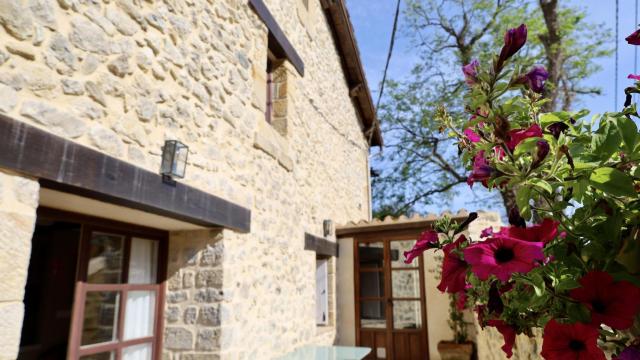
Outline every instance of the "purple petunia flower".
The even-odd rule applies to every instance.
[[[497,65],[497,69],[501,69],[505,61],[506,61],[522,48],[526,42],[527,38],[527,28],[525,24],[521,24],[518,28],[509,29],[505,34],[504,39],[504,44],[498,59]]]
[[[462,69],[463,73],[465,77],[465,81],[469,86],[474,85],[477,81],[477,67],[479,66],[479,62],[476,58],[468,64],[463,66]]]

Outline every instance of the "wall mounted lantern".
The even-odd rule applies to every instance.
[[[176,140],[166,140],[162,152],[162,159],[160,172],[165,182],[175,183],[174,178],[184,178],[185,174],[188,154],[189,149],[186,145]]]
[[[333,227],[333,221],[329,219],[323,221],[323,227],[324,237],[328,237],[332,235],[333,235],[334,230]]]

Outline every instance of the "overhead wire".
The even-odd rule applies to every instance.
[[[391,34],[390,39],[389,47],[387,53],[386,61],[384,69],[382,78],[379,89],[378,96],[375,107],[375,118],[370,130],[369,131],[369,144],[373,136],[374,131],[376,124],[379,128],[379,122],[377,116],[379,109],[380,104],[384,91],[388,70],[394,47],[400,10],[401,0],[397,0],[395,12]]]

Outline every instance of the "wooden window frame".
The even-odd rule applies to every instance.
[[[164,326],[164,308],[167,276],[168,256],[168,232],[142,226],[54,209],[41,207],[37,213],[38,218],[77,223],[81,225],[80,247],[77,262],[75,287],[67,355],[67,359],[78,359],[83,356],[113,351],[117,360],[121,359],[124,348],[146,343],[151,343],[152,359],[160,359],[162,352],[162,333]],[[90,345],[81,346],[82,331],[86,298],[87,293],[98,291],[119,291],[116,333],[116,340]],[[87,283],[87,274],[90,246],[90,237],[93,232],[102,232],[120,235],[125,237],[122,264],[121,282],[117,284],[99,284]],[[127,294],[132,291],[155,291],[154,321],[153,334],[147,337],[124,340],[124,323],[126,312]],[[128,284],[131,247],[131,241],[132,237],[158,241],[158,250],[156,274],[156,282],[152,284]]]

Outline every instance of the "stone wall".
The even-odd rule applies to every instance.
[[[170,354],[181,354],[180,359],[216,359],[212,354],[220,350],[219,342],[221,321],[220,304],[224,296],[221,290],[223,278],[222,259],[224,255],[221,232],[216,230],[191,231],[171,232],[169,246],[168,285],[166,297],[164,341],[165,355],[170,358]]]
[[[264,121],[264,84],[267,54],[267,28],[244,0],[192,1],[159,0],[153,1],[129,0],[96,1],[80,0],[0,0],[0,111],[12,117],[157,173],[159,168],[161,149],[165,139],[177,139],[190,146],[189,162],[183,182],[252,209],[252,227],[250,235],[223,230],[220,241],[207,235],[194,249],[201,262],[210,244],[223,244],[222,277],[203,287],[183,281],[206,269],[186,262],[184,271],[175,269],[185,258],[172,259],[173,271],[166,310],[168,322],[165,343],[167,360],[191,358],[193,354],[217,354],[230,359],[269,358],[310,342],[332,342],[334,331],[318,333],[315,324],[315,253],[303,251],[304,233],[322,234],[322,220],[331,218],[336,224],[369,217],[370,211],[368,185],[368,147],[342,71],[342,65],[319,1],[290,0],[264,1],[306,65],[304,78],[286,62],[286,109],[280,109],[278,130]],[[195,312],[219,306],[221,326],[191,323]],[[171,242],[182,254],[192,239],[190,234],[179,234]],[[198,343],[202,330],[216,338],[217,344]],[[197,302],[196,295],[203,293],[208,301]],[[182,277],[179,290],[176,277]]]
[[[31,238],[34,230],[38,200],[39,186],[36,181],[5,172],[0,172],[0,236],[0,272],[3,276],[0,286],[0,359],[16,359],[19,346],[24,309],[23,301],[31,248]]]

